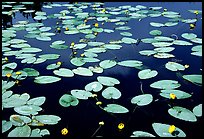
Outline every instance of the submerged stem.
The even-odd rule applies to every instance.
[[[101,124],[92,135],[91,137],[94,137],[97,132],[98,132],[101,127]]]
[[[143,95],[144,93],[142,87],[142,82],[139,83],[141,83],[140,88]]]

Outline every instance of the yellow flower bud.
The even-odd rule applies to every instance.
[[[164,9],[165,13],[167,10],[168,9]]]
[[[64,29],[67,31],[70,29],[67,27]]]
[[[8,59],[9,58],[5,57],[5,60],[8,61]]]
[[[16,80],[15,83],[18,84],[19,84],[19,80]]]
[[[59,61],[58,63],[57,61],[57,65],[61,65],[63,63]]]
[[[73,42],[72,41],[71,46],[74,46],[76,44]]]
[[[99,24],[97,23],[94,24],[95,27],[99,27]]]
[[[55,23],[58,25],[59,23],[60,22]]]
[[[118,125],[118,129],[122,130],[124,128],[124,124],[123,123],[119,123]]]
[[[176,95],[172,93],[170,93],[170,99],[175,99],[176,97]]]
[[[194,14],[198,15],[199,12],[196,10],[195,9]]]
[[[168,131],[171,135],[175,130],[177,128],[173,125],[170,125],[169,129],[168,130]]]
[[[7,77],[9,77],[7,78],[11,77],[11,73],[7,73],[6,76]]]
[[[184,65],[185,68],[189,68],[189,65],[185,64],[187,65]]]
[[[102,8],[102,12],[105,12],[107,10],[103,9]]]
[[[63,128],[61,131],[62,136],[63,135],[67,135],[68,133],[68,129],[67,128]]]
[[[85,24],[87,21],[87,19],[85,19],[84,22]]]
[[[75,55],[78,53],[76,52],[72,53]]]
[[[96,32],[93,34],[96,36],[99,34]]]
[[[92,94],[91,97],[93,97],[93,98],[98,96],[96,95],[98,94]]]
[[[59,26],[57,29],[59,32],[61,30]]]
[[[96,102],[96,105],[102,105],[102,103],[103,102],[100,101]]]
[[[190,24],[190,27],[193,28],[196,26],[194,24]]]
[[[99,123],[100,126],[104,125],[104,122],[102,121],[100,122]]]
[[[19,75],[23,73],[19,71],[18,71],[17,70],[16,75]]]
[[[79,56],[84,57],[86,55],[83,53]]]

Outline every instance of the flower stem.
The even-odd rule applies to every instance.
[[[98,132],[101,127],[101,124],[92,135],[91,137],[94,137],[97,132]]]

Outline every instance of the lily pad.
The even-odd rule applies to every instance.
[[[104,60],[99,63],[100,67],[103,67],[101,68],[106,69],[114,67],[117,63],[115,60]]]
[[[156,51],[152,50],[143,50],[141,51],[138,52],[142,55],[149,56],[150,56],[157,53]]]
[[[131,101],[132,104],[137,104],[139,106],[144,106],[150,104],[153,100],[153,96],[150,94],[141,94],[143,95],[139,95],[132,98]]]
[[[151,35],[158,36],[162,34],[163,33],[159,30],[153,30],[148,33]]]
[[[83,76],[93,76],[93,72],[89,69],[83,67],[79,67],[76,69],[71,70],[75,73],[73,74],[75,74]]]
[[[63,68],[58,69],[60,70],[55,70],[52,72],[56,75],[64,77],[73,77],[74,75],[74,73],[69,69]]]
[[[137,43],[137,40],[133,39],[134,38],[123,37],[122,40],[123,43],[129,44],[133,44]]]
[[[33,98],[28,101],[27,102],[28,105],[32,105],[41,106],[43,103],[44,105],[44,103],[46,99],[46,97],[35,97],[37,98]]]
[[[77,98],[80,99],[84,99],[85,100],[92,96],[92,93],[84,90],[80,90],[76,89],[75,90],[71,90],[71,94]]]
[[[117,88],[113,87],[107,87],[104,91],[103,89],[102,95],[104,98],[109,99],[119,99],[121,97],[121,93]]]
[[[116,79],[111,77],[99,76],[98,75],[97,79],[102,85],[109,86],[114,86],[116,84],[120,84],[120,81]]]
[[[155,137],[155,136],[147,132],[141,131],[135,131],[131,134],[134,134],[129,137]]]
[[[190,40],[196,38],[198,36],[196,34],[192,33],[183,33],[181,36],[186,39]]]
[[[64,94],[59,100],[59,104],[64,107],[74,106],[78,105],[79,102],[77,98],[73,96],[68,94]]]
[[[115,50],[119,49],[123,46],[116,44],[105,44],[104,47],[108,49]]]
[[[181,71],[185,70],[185,67],[182,65],[178,63],[174,62],[169,61],[171,62],[166,63],[165,66],[168,70],[175,71],[181,70]]]
[[[25,125],[21,127],[17,127],[12,130],[8,135],[8,137],[29,137],[31,133],[31,128],[27,125]]]
[[[135,60],[126,60],[124,61],[118,62],[117,64],[121,66],[132,67],[138,67],[143,65],[141,61]]]
[[[2,120],[2,133],[3,133],[9,130],[12,126],[12,122],[10,121]]]
[[[202,75],[192,74],[190,75],[184,75],[182,76],[184,79],[189,81],[195,84],[202,85]]]
[[[185,108],[178,106],[174,106],[174,107],[169,109],[168,112],[170,115],[176,118],[186,121],[192,122],[196,122],[197,120],[196,116],[189,110]]]
[[[32,68],[24,68],[23,71],[27,73],[27,76],[39,76],[40,74],[38,71]]]
[[[44,55],[39,55],[40,58],[47,59],[53,59],[51,60],[56,59],[57,59],[61,56],[58,54],[42,54]]]
[[[103,109],[106,111],[112,113],[125,113],[129,112],[129,110],[123,106],[116,104],[109,104]]]
[[[146,69],[143,70],[138,72],[138,77],[141,79],[147,79],[155,77],[158,73],[156,70]]]
[[[43,109],[41,107],[34,105],[22,105],[24,106],[19,106],[14,108],[14,111],[20,114],[25,115],[31,115],[29,114],[33,115],[37,115],[39,110],[40,111]]]
[[[39,76],[35,78],[34,82],[40,84],[44,84],[53,83],[61,80],[61,78],[53,76]]]
[[[161,90],[160,96],[161,95],[163,97],[170,99],[170,95],[171,93],[176,95],[176,98],[179,99],[183,99],[191,97],[192,95],[183,91],[179,90]]]
[[[72,58],[70,61],[73,65],[77,66],[81,66],[85,64],[86,63],[82,57],[77,58],[79,57],[74,57],[76,58]]]
[[[174,39],[173,44],[178,45],[188,45],[186,46],[190,45],[194,45],[191,43],[186,41],[180,40],[175,40]]]
[[[59,116],[53,115],[37,115],[39,116],[35,116],[35,119],[44,124],[51,125],[57,124],[59,120],[60,122],[61,118]]]
[[[201,117],[202,115],[202,104],[200,104],[198,105],[193,108],[193,112],[197,117]]]
[[[171,80],[159,80],[161,81],[157,81],[151,84],[150,83],[150,87],[160,89],[173,89],[177,88],[181,86],[178,82],[179,81]]]
[[[85,88],[86,91],[90,91],[97,92],[102,91],[100,90],[104,87],[101,85],[102,84],[96,81],[95,81],[93,82],[92,82],[86,85]]]

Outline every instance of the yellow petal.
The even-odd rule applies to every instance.
[[[190,27],[193,28],[196,26],[194,24],[190,24]]]
[[[189,68],[189,65],[185,64],[187,65],[184,65],[185,68]]]
[[[76,44],[73,42],[72,41],[71,46],[74,46]]]
[[[58,31],[61,30],[59,27],[57,29]]]
[[[124,128],[124,124],[123,123],[119,123],[118,125],[118,129],[120,129],[120,130]]]
[[[18,71],[17,70],[16,75],[19,75],[23,73],[19,71]]]
[[[63,128],[61,131],[62,136],[63,135],[67,135],[68,133],[68,129],[67,128]]]
[[[96,102],[96,105],[101,105],[102,103],[103,102],[100,101]]]
[[[104,123],[102,120],[100,123],[99,121],[99,125],[102,125],[100,126],[104,125]]]
[[[59,61],[58,63],[57,61],[57,65],[61,65],[63,63]]]
[[[175,130],[177,128],[173,125],[170,125],[169,130],[168,128],[168,132],[172,134]]]
[[[79,55],[82,57],[83,57],[86,55],[84,54]]]
[[[64,29],[67,31],[70,29],[67,27]]]
[[[176,95],[172,93],[170,93],[170,99],[175,99],[176,97]]]
[[[7,73],[6,76],[7,77],[9,77],[7,78],[11,77],[11,73]]]
[[[196,10],[194,12],[194,14],[198,15],[196,14],[200,13]]]

